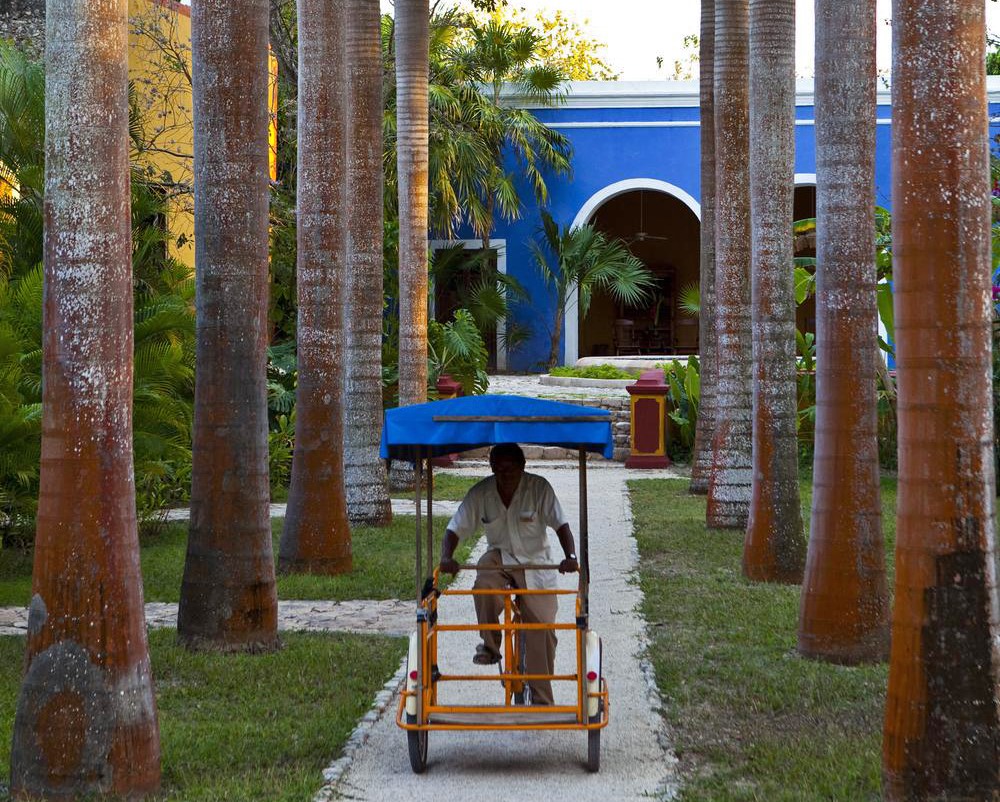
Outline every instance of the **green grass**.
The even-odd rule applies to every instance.
[[[267,655],[232,655],[190,654],[174,644],[174,631],[156,631],[149,637],[161,732],[163,793],[155,798],[164,802],[238,801],[297,802],[310,799],[323,784],[322,769],[337,757],[360,716],[368,709],[375,694],[398,666],[406,646],[403,639],[350,635],[282,634],[283,650]],[[24,638],[0,637],[0,777],[8,778],[13,717],[22,666]]]
[[[599,364],[579,368],[575,367],[560,366],[554,367],[550,370],[550,375],[560,377],[584,378],[606,380],[633,380],[639,377],[640,371],[636,369],[622,369],[610,364]]]
[[[482,476],[470,476],[445,473],[437,471],[434,472],[434,500],[451,500],[458,501],[462,500],[469,489],[488,474],[485,468]]]
[[[641,558],[640,579],[645,596],[643,609],[651,633],[650,654],[681,764],[683,802],[850,800],[880,800],[881,734],[887,666],[848,668],[805,660],[795,652],[800,588],[750,583],[741,576],[742,532],[705,530],[705,498],[688,495],[686,480],[642,480],[629,483]],[[892,556],[895,537],[895,482],[883,482],[883,517],[887,555]],[[807,521],[811,490],[803,485],[803,512]]]
[[[352,533],[354,568],[351,573],[333,577],[304,575],[278,577],[278,594],[280,599],[332,600],[410,598],[414,593],[415,522],[413,516],[396,516],[390,526],[384,528],[356,527]],[[187,538],[187,523],[167,526],[157,535],[144,538],[141,545],[141,558],[145,601],[178,602]],[[25,606],[30,598],[32,560],[29,552],[13,549],[0,550],[0,606]],[[440,540],[448,519],[435,516],[436,554],[440,553]],[[274,553],[277,553],[283,519],[273,519]],[[464,559],[472,545],[471,540],[463,544],[460,556]]]

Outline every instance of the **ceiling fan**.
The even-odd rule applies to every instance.
[[[667,241],[669,237],[647,233],[644,223],[644,204],[645,190],[639,190],[640,198],[640,219],[638,229],[633,236],[626,241],[627,246],[637,242],[643,242],[649,240]]]

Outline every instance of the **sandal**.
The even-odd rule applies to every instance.
[[[491,651],[483,644],[477,644],[472,663],[479,665],[492,665],[500,662],[501,656]]]

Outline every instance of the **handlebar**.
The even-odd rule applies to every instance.
[[[550,564],[531,563],[521,564],[504,564],[498,565],[480,566],[476,564],[467,563],[465,564],[459,564],[459,570],[491,571],[520,570],[558,570],[562,563]]]

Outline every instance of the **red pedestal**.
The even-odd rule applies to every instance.
[[[447,374],[441,374],[438,379],[435,386],[438,396],[438,400],[449,400],[461,396],[463,392],[462,385]],[[452,465],[457,461],[458,454],[448,454],[432,459],[432,464],[437,467],[448,467]]]
[[[671,462],[666,453],[666,402],[669,391],[662,369],[643,372],[637,382],[625,388],[631,397],[631,429],[630,454],[625,463],[626,468],[661,468],[669,466]]]

